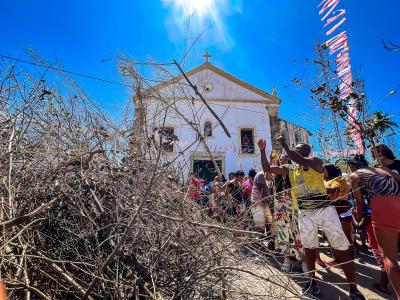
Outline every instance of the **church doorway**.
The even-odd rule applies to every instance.
[[[194,160],[193,163],[193,172],[197,177],[202,179],[206,182],[212,181],[218,174],[211,160]],[[221,172],[223,172],[222,165],[222,160],[216,160],[216,162]]]

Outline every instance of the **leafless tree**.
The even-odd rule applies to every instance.
[[[60,70],[56,72],[48,66],[38,75],[5,62],[0,67],[0,107],[1,113],[0,168],[0,227],[1,232],[0,255],[0,274],[12,299],[253,299],[279,299],[285,296],[298,296],[298,290],[293,281],[294,276],[283,275],[274,268],[271,259],[266,258],[265,235],[252,230],[248,217],[241,216],[222,223],[208,217],[204,209],[188,200],[185,187],[176,180],[180,175],[179,170],[173,167],[173,159],[164,153],[161,136],[147,125],[152,123],[144,112],[147,108],[144,99],[150,96],[159,99],[157,126],[162,128],[168,113],[171,109],[198,134],[198,143],[204,143],[202,129],[194,121],[199,110],[188,93],[186,99],[167,98],[139,73],[132,61],[126,60],[121,63],[121,70],[134,94],[135,116],[125,118],[119,123],[112,122],[72,79]],[[166,66],[152,63],[158,81],[166,82],[174,77]],[[194,115],[189,117],[182,114],[177,105],[177,101],[187,101]],[[180,87],[186,91],[187,85],[181,83]],[[179,155],[186,150],[181,148]]]

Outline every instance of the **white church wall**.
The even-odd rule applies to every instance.
[[[259,171],[261,167],[259,154],[256,144],[257,140],[262,137],[267,141],[269,151],[271,148],[271,141],[269,117],[264,104],[256,103],[246,103],[236,102],[232,103],[212,102],[210,100],[210,105],[215,112],[220,117],[230,133],[231,139],[227,136],[222,128],[204,105],[196,100],[195,109],[190,109],[190,105],[181,100],[177,106],[180,113],[193,122],[203,131],[204,123],[209,120],[212,125],[213,136],[205,139],[211,151],[217,154],[223,154],[224,158],[224,163],[223,170],[226,177],[230,171],[231,172],[242,169],[247,173],[252,167]],[[181,151],[186,150],[182,156],[177,160],[175,165],[182,169],[184,175],[188,174],[192,166],[190,156],[192,152],[206,153],[206,151],[201,143],[196,143],[188,149],[185,149],[198,138],[196,132],[178,115],[172,109],[165,120],[164,127],[173,127],[179,140],[174,147],[174,153],[169,154],[172,158]],[[254,137],[253,141],[255,148],[255,154],[241,154],[240,131],[243,128],[254,129]],[[162,113],[148,113],[148,116],[157,115],[153,123],[156,127],[162,125],[164,117]],[[157,103],[155,100],[151,106],[153,110]],[[194,117],[193,112],[198,111],[198,116]]]
[[[192,76],[191,79],[196,82],[200,90],[206,98],[215,99],[235,100],[239,99],[248,100],[256,100],[265,101],[265,98],[260,95],[241,86],[220,75],[206,69]],[[211,91],[207,92],[206,89],[210,82],[214,87]]]
[[[207,144],[217,158],[223,157],[222,173],[226,176],[231,172],[241,169],[246,173],[252,168],[261,171],[261,164],[258,149],[256,145],[258,139],[262,137],[267,140],[267,150],[271,151],[271,133],[269,116],[266,105],[271,105],[271,100],[257,93],[251,88],[245,87],[215,72],[205,69],[189,77],[215,112],[221,119],[230,133],[231,139],[227,136],[222,128],[190,87],[189,88],[183,78],[181,81],[184,85],[171,84],[161,89],[159,93],[162,97],[162,101],[155,99],[148,99],[147,124],[149,128],[160,126],[164,120],[164,113],[166,106],[175,102],[179,113],[176,113],[172,108],[168,112],[164,126],[173,128],[179,141],[174,146],[174,152],[167,155],[172,159],[178,155],[180,151],[186,150],[175,162],[175,166],[181,171],[184,178],[190,172],[194,159],[206,159],[207,155],[203,145],[198,142],[186,149],[192,143],[197,139],[197,134],[184,119],[185,118],[193,122],[203,132],[204,122],[211,121],[214,136],[206,138]],[[240,130],[244,128],[254,129],[254,140],[255,154],[241,154]]]
[[[236,100],[266,101],[267,99],[261,95],[234,82],[208,69],[205,69],[189,77],[190,81],[196,85],[200,93],[206,98],[211,99]],[[194,98],[198,98],[195,94],[193,90],[188,84],[186,80],[183,78],[178,81],[182,84],[170,84],[162,88],[159,93],[166,97],[176,97],[174,98],[194,96]],[[210,83],[212,86],[211,90],[206,90]]]

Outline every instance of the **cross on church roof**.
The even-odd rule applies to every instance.
[[[207,51],[206,53],[202,55],[205,59],[206,57],[206,63],[210,62],[209,61],[209,58],[211,58],[211,56]]]

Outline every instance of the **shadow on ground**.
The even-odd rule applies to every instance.
[[[359,290],[363,293],[368,300],[390,300],[395,299],[393,290],[390,286],[389,288],[393,295],[388,295],[377,290],[372,287],[372,284],[379,281],[380,274],[379,267],[376,266],[376,263],[374,258],[368,250],[357,254],[356,265],[356,278]],[[350,299],[348,296],[347,287],[344,285],[346,282],[344,274],[341,269],[336,268],[324,269],[320,268],[317,277],[323,281],[325,281],[320,283],[321,294],[318,299],[325,300]],[[335,287],[329,284],[325,282],[335,283]]]
[[[395,300],[395,295],[391,286],[388,287],[392,294],[393,295],[388,295],[377,290],[372,287],[372,284],[379,281],[380,271],[371,252],[367,251],[359,252],[356,256],[356,277],[358,288],[368,300]],[[317,299],[324,300],[349,300],[347,284],[344,274],[340,268],[335,268],[333,267],[325,269],[317,266],[317,275],[321,292]],[[257,263],[262,271],[262,265],[266,264],[274,269],[278,273],[280,273],[280,268],[283,258],[270,255],[268,255],[268,251],[260,251],[265,254],[257,257],[259,258],[258,263]],[[300,287],[308,279],[300,274],[301,268],[299,267],[294,270],[300,273],[294,273],[294,280]],[[330,259],[327,255],[327,251],[323,251],[320,256],[324,259]],[[253,253],[246,251],[242,254],[252,256]],[[326,249],[327,244],[324,244],[322,248]],[[303,298],[307,300],[311,298]]]

